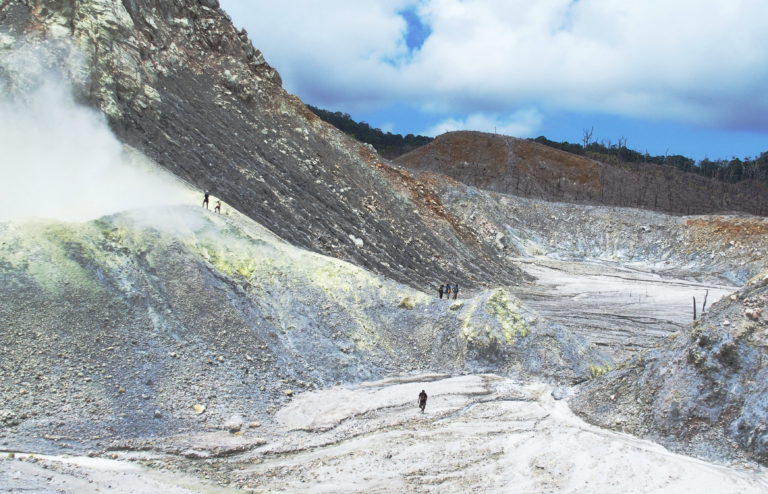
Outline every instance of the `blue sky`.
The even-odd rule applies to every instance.
[[[310,104],[330,110],[347,112],[354,118],[394,133],[436,135],[449,130],[478,130],[522,137],[544,137],[580,143],[584,129],[594,128],[594,139],[614,142],[625,137],[630,148],[655,154],[682,154],[697,159],[754,156],[768,149],[768,4],[763,0],[649,0],[638,2],[611,0],[332,0],[317,2],[312,0],[220,0],[237,27],[246,27],[252,40],[282,76],[285,88]]]

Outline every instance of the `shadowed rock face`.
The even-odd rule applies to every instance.
[[[571,402],[573,408],[591,422],[657,440],[672,448],[705,457],[746,457],[768,464],[768,433],[765,418],[768,414],[768,304],[768,270],[752,279],[741,289],[712,307],[710,311],[677,337],[667,348],[650,351],[623,367],[583,386]]]
[[[366,271],[351,264],[292,247],[240,214],[215,215],[200,208],[172,208],[118,215],[83,224],[13,222],[0,224],[1,321],[9,330],[0,331],[0,347],[5,348],[0,366],[0,430],[17,445],[32,444],[44,434],[78,439],[146,437],[221,426],[232,415],[262,419],[273,406],[288,400],[286,393],[375,378],[421,369],[455,373],[496,371],[523,379],[533,377],[567,383],[587,377],[590,367],[607,365],[609,360],[578,337],[540,318],[506,290],[496,289],[454,301],[441,300]],[[198,415],[193,405],[203,405],[206,410]]]
[[[465,227],[447,214],[428,184],[383,161],[370,147],[353,140],[314,116],[299,100],[282,90],[280,78],[248,40],[246,32],[236,30],[225,13],[215,7],[217,2],[141,0],[27,1],[12,0],[0,6],[0,22],[16,39],[7,40],[6,49],[25,42],[56,47],[49,63],[60,65],[77,57],[67,56],[66,41],[71,39],[84,60],[84,67],[64,67],[80,99],[101,109],[120,138],[188,182],[219,197],[295,245],[344,259],[412,286],[423,286],[448,279],[470,287],[518,283],[522,273],[479,245]]]
[[[466,184],[496,192],[540,199],[615,206],[635,207],[682,214],[707,214],[735,211],[764,215],[768,214],[768,189],[760,183],[730,184],[692,174],[682,173],[672,168],[647,163],[610,165],[523,139],[478,132],[451,132],[438,137],[431,143],[398,158],[396,162],[416,171],[430,171],[447,175]]]

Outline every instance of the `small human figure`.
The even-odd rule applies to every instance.
[[[444,290],[444,285],[440,285],[439,290],[438,288],[439,298],[441,299],[443,298]]]
[[[446,283],[445,288],[446,299],[450,299],[451,291],[451,285]]]
[[[217,200],[216,205],[214,209],[215,212],[221,214],[221,201],[219,200]]]
[[[210,194],[209,191],[206,190],[204,193],[204,199],[202,205],[204,207],[207,209],[209,209],[209,198]]]
[[[426,390],[422,390],[418,396],[419,409],[420,408],[422,413],[424,413],[424,410],[426,405],[427,399],[427,395],[425,391]]]
[[[457,297],[458,291],[459,293],[459,288],[458,284],[455,284],[453,288],[453,299],[456,299]]]

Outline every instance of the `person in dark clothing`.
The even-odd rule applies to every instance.
[[[459,293],[459,288],[458,284],[455,284],[453,288],[453,299],[456,299],[457,297],[458,291]]]
[[[205,191],[204,195],[204,199],[202,205],[204,207],[207,209],[209,209],[209,198],[210,194],[209,191]]]
[[[440,285],[439,290],[438,288],[439,298],[441,299],[443,298],[444,290],[444,285]]]
[[[446,283],[445,288],[446,299],[450,299],[451,289],[451,285]]]
[[[427,399],[427,395],[425,391],[426,390],[422,390],[419,395],[418,397],[419,407],[420,408],[422,413],[423,413],[426,405]]]
[[[221,202],[222,201],[218,200],[214,209],[215,212],[221,214]]]

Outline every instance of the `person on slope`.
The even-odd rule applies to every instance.
[[[204,193],[204,199],[202,205],[204,207],[207,209],[209,209],[209,200],[210,192],[206,190]]]
[[[419,409],[420,408],[422,413],[424,413],[424,410],[426,405],[427,399],[427,395],[425,391],[426,390],[422,390],[418,396]]]
[[[215,212],[221,214],[221,201],[219,200],[217,200],[216,205],[214,209]]]
[[[453,299],[455,300],[457,297],[458,291],[459,293],[459,288],[458,284],[455,284],[453,288]]]
[[[441,299],[443,298],[444,290],[444,285],[440,285],[439,290],[438,288],[439,298]]]
[[[451,289],[451,285],[446,283],[445,288],[446,299],[450,299]]]

